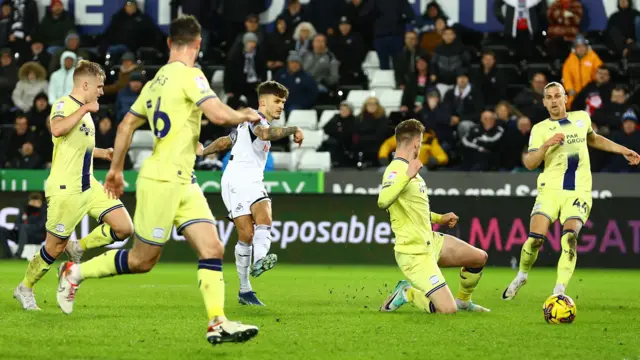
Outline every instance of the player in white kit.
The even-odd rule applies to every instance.
[[[257,87],[259,102],[258,114],[262,117],[260,121],[240,124],[229,136],[218,138],[203,150],[204,156],[231,148],[230,160],[222,176],[222,197],[228,212],[228,216],[235,224],[239,240],[235,247],[236,264],[240,282],[240,289],[238,297],[240,304],[264,306],[253,291],[248,276],[257,277],[274,267],[277,261],[277,254],[268,254],[271,243],[271,232],[272,218],[271,201],[263,183],[265,165],[272,141],[293,135],[295,143],[301,144],[304,138],[302,130],[296,126],[290,127],[270,127],[271,120],[280,119],[288,94],[287,88],[275,81],[266,81]],[[253,263],[250,262],[253,253]]]

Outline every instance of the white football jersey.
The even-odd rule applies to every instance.
[[[262,119],[254,123],[245,122],[237,126],[230,135],[232,142],[231,157],[225,170],[224,175],[231,176],[238,179],[242,178],[251,181],[262,181],[264,177],[264,171],[268,155],[271,145],[270,141],[263,141],[254,134],[254,128],[259,125],[265,127],[269,127],[269,123],[264,115],[256,110]]]

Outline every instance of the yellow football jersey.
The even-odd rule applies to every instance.
[[[544,159],[544,171],[538,176],[538,190],[546,189],[578,191],[592,191],[592,177],[590,167],[590,161],[587,143],[587,136],[593,132],[590,117],[585,111],[567,112],[567,118],[559,120],[547,119],[535,125],[531,132],[528,151],[531,152],[536,150],[557,133],[562,133],[566,136],[563,143],[553,146],[547,150]]]
[[[183,183],[190,183],[193,179],[192,175],[196,156],[196,150],[200,133],[202,111],[198,108],[200,104],[208,99],[216,97],[202,71],[194,67],[187,67],[183,62],[171,62],[160,69],[154,78],[145,85],[140,95],[129,111],[136,116],[148,119],[151,128],[155,136],[153,151],[152,155],[143,163],[139,176],[164,181]]]
[[[378,200],[379,204],[391,204],[387,209],[390,215],[391,225],[396,238],[395,243],[395,251],[408,254],[415,254],[428,253],[432,244],[433,235],[430,217],[430,208],[425,181],[419,174],[410,180],[406,174],[409,165],[406,159],[395,158],[386,169],[383,178],[382,187]],[[400,188],[403,188],[395,200],[392,198]]]
[[[93,171],[93,150],[95,146],[95,127],[90,113],[86,113],[83,117],[67,135],[51,138],[54,144],[51,170],[46,182],[45,192],[47,196],[63,194],[71,194],[83,192],[90,188]],[[64,96],[53,103],[50,115],[50,120],[67,117],[79,109],[83,104],[72,96]]]

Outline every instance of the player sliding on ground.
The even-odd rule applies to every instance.
[[[201,71],[194,66],[201,44],[201,27],[193,16],[178,17],[171,23],[168,43],[170,50],[169,62],[159,70],[154,79],[147,83],[118,128],[112,164],[105,181],[105,190],[118,198],[124,191],[123,167],[125,157],[130,145],[133,132],[148,121],[155,136],[153,153],[143,164],[137,180],[134,245],[131,250],[112,250],[81,264],[65,263],[61,265],[57,296],[58,305],[66,313],[72,312],[78,285],[86,279],[107,277],[132,273],[144,273],[150,271],[159,260],[164,243],[168,240],[174,225],[179,233],[184,235],[199,257],[197,275],[199,288],[202,294],[209,321],[205,339],[214,344],[228,341],[240,342],[250,339],[258,333],[257,327],[230,321],[224,315],[224,284],[222,271],[223,245],[218,236],[214,218],[205,198],[193,175],[202,114],[218,125],[237,125],[246,121],[256,121],[260,119],[255,111],[240,112],[234,111],[218,99]]]
[[[93,157],[110,160],[114,149],[103,149],[95,148],[95,127],[90,113],[99,111],[98,99],[103,93],[105,73],[98,64],[83,60],[78,63],[74,71],[73,78],[74,86],[70,94],[55,101],[51,110],[50,121],[53,142],[54,146],[51,171],[46,183],[45,192],[48,207],[46,226],[47,233],[45,244],[29,263],[25,277],[14,292],[14,296],[25,310],[40,310],[35,300],[33,287],[48,271],[51,265],[65,249],[72,261],[79,262],[84,250],[103,246],[129,237],[134,231],[130,216],[120,201],[116,199],[110,199],[104,192],[102,186],[93,176]],[[89,235],[78,241],[67,241],[77,225],[87,213],[100,223]]]
[[[524,159],[524,165],[531,170],[537,168],[544,161],[544,171],[539,175],[537,183],[539,193],[536,199],[531,215],[529,236],[522,249],[519,270],[515,278],[504,291],[502,296],[503,300],[512,300],[527,281],[528,274],[538,256],[539,247],[545,242],[550,225],[559,219],[563,229],[561,239],[561,255],[558,263],[556,284],[552,294],[564,294],[575,268],[577,255],[576,249],[578,236],[582,227],[589,217],[592,203],[592,180],[588,146],[601,150],[622,155],[633,165],[640,163],[640,157],[636,152],[615,143],[597,134],[592,130],[591,119],[585,111],[566,112],[567,95],[563,86],[555,81],[545,86],[543,102],[550,115],[549,118],[535,125],[531,132],[528,153]]]
[[[240,288],[238,298],[240,304],[264,306],[253,291],[249,278],[249,272],[254,278],[276,266],[277,258],[276,254],[268,254],[271,243],[272,212],[270,199],[263,183],[265,165],[271,145],[270,141],[275,141],[293,135],[295,143],[301,144],[304,138],[303,132],[297,127],[271,127],[270,123],[275,119],[279,119],[288,96],[288,89],[275,81],[267,81],[258,86],[259,107],[257,112],[261,119],[257,122],[240,124],[229,136],[218,138],[203,150],[204,156],[232,148],[229,163],[223,174],[221,183],[223,200],[228,212],[228,218],[234,222],[238,235],[238,242],[235,247],[236,266],[240,282]],[[250,264],[253,252],[253,265]]]
[[[426,184],[418,173],[422,165],[418,157],[422,143],[422,138],[425,128],[419,121],[412,119],[401,122],[395,129],[397,145],[395,157],[384,173],[382,188],[378,198],[378,206],[389,211],[392,228],[396,236],[395,247],[395,258],[406,279],[399,282],[394,291],[385,301],[380,311],[394,311],[407,302],[411,302],[417,307],[429,313],[454,313],[460,311],[488,312],[490,310],[471,302],[471,296],[482,275],[482,271],[487,259],[487,253],[452,236],[432,231],[432,222],[453,228],[459,219],[453,212],[442,215],[431,212]],[[462,266],[460,273],[461,282],[457,297],[454,298],[439,268],[455,266]]]

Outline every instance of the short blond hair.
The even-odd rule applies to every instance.
[[[101,66],[97,63],[86,60],[80,60],[77,64],[75,68],[73,76],[74,80],[78,79],[79,77],[86,76],[102,77],[103,81],[106,77],[105,73]]]
[[[557,87],[561,89],[562,93],[566,95],[566,92],[563,86],[563,85],[558,82],[549,82],[544,88],[544,92],[546,92],[546,90],[553,87]]]
[[[395,131],[396,141],[398,145],[402,144],[408,141],[410,141],[417,136],[421,136],[425,132],[425,128],[423,124],[419,121],[415,119],[409,119],[401,122],[396,126]]]

